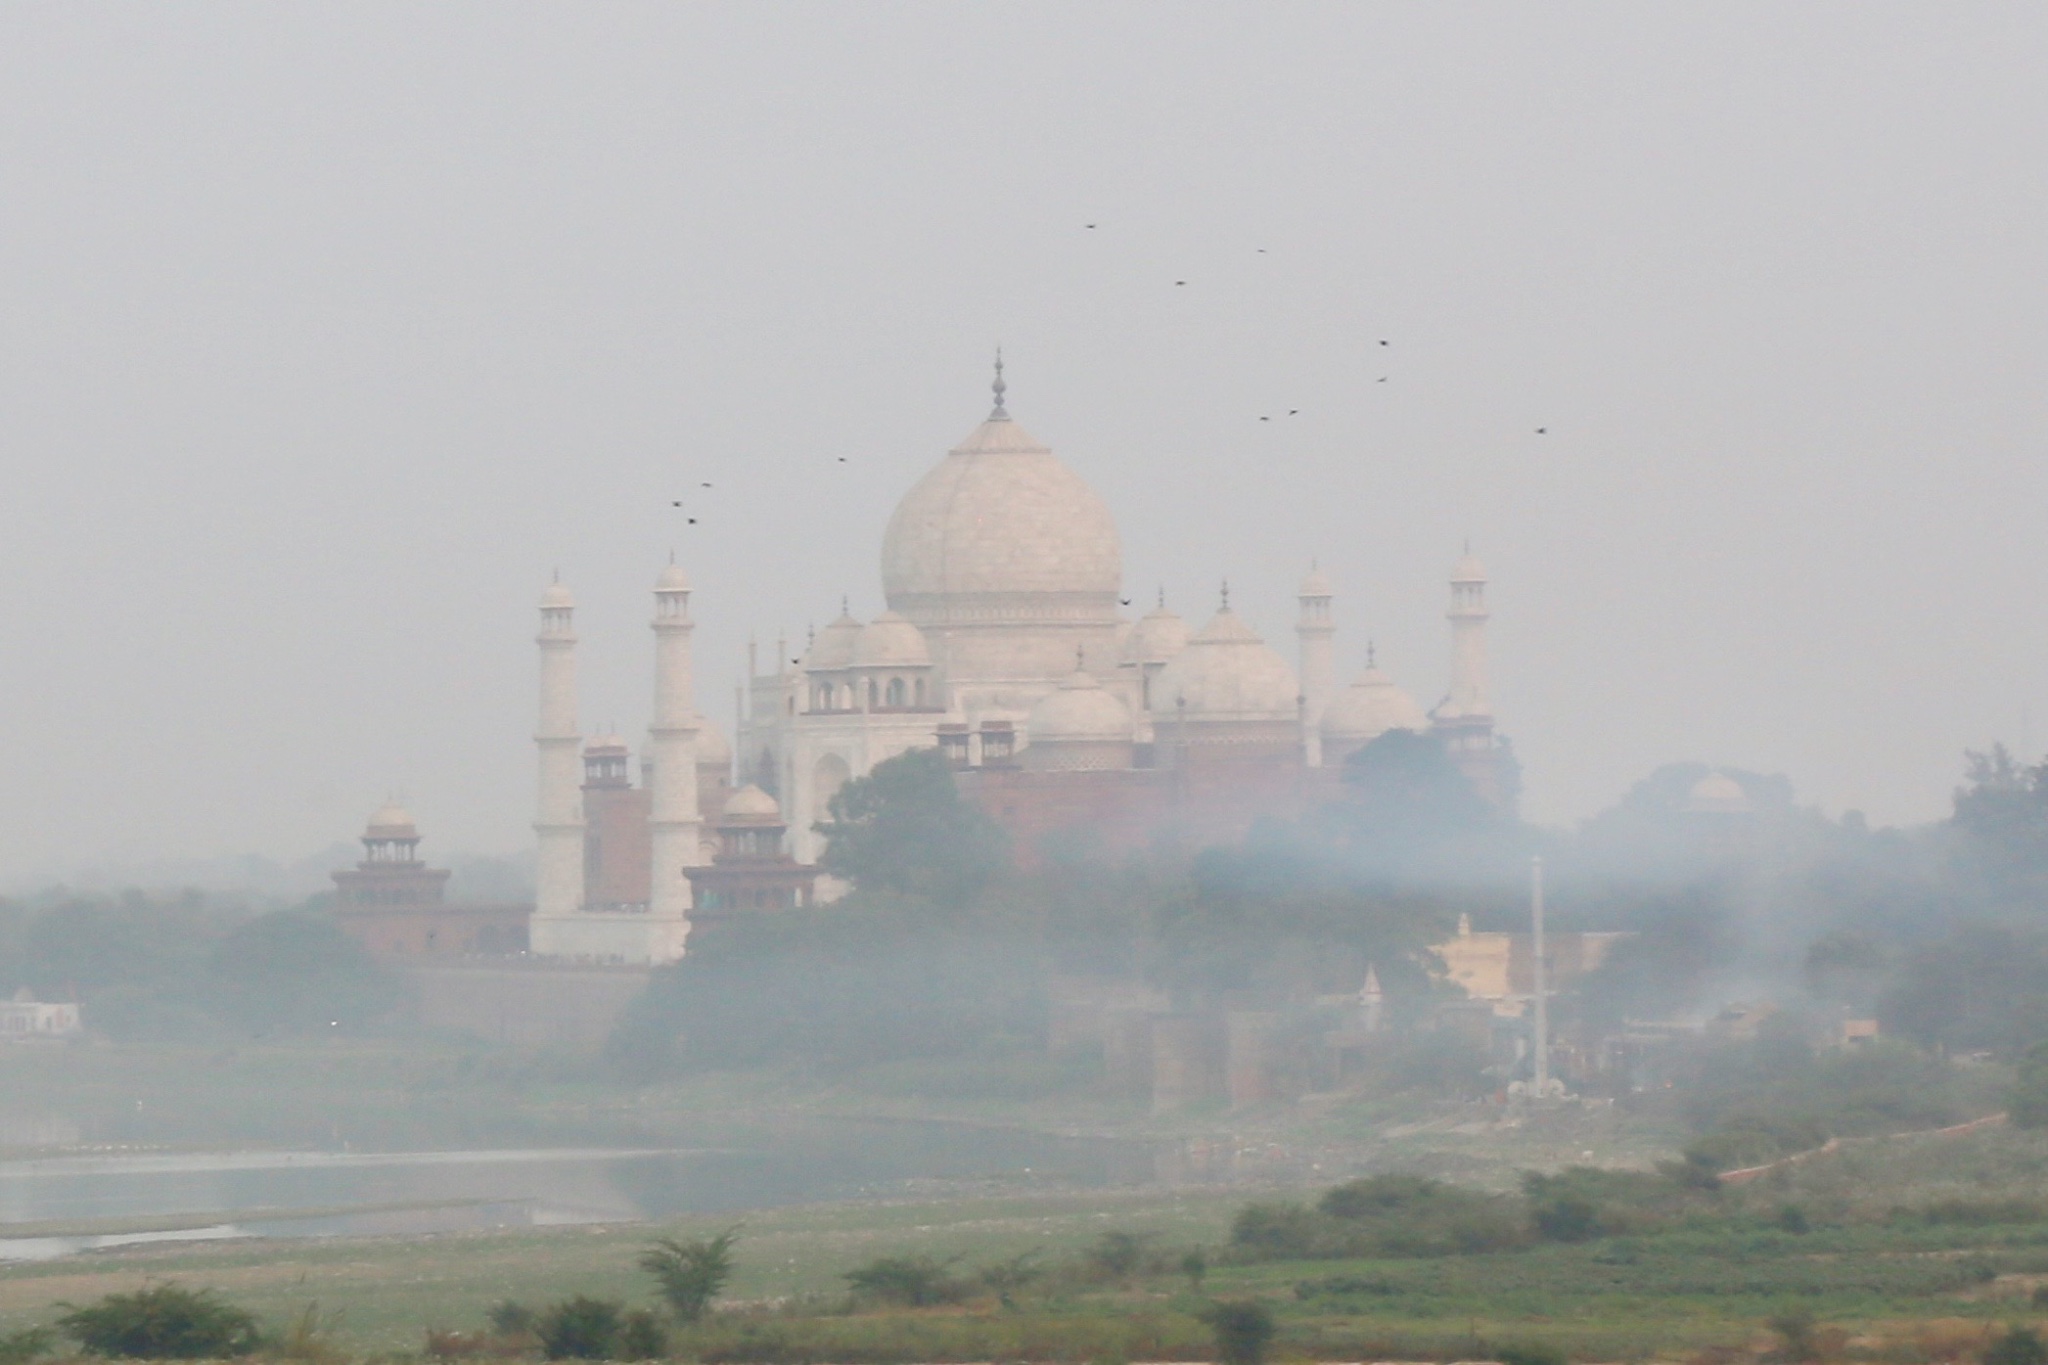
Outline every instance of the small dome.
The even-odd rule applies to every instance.
[[[1384,672],[1372,665],[1353,683],[1329,702],[1320,723],[1320,732],[1326,741],[1365,742],[1395,728],[1421,732],[1428,728],[1428,719],[1421,707]]]
[[[1033,746],[1048,743],[1118,741],[1129,742],[1133,734],[1133,719],[1127,707],[1089,674],[1078,669],[1032,707],[1027,720],[1028,742]]]
[[[817,634],[803,660],[803,667],[808,671],[827,671],[847,667],[852,661],[856,643],[863,629],[861,623],[842,608],[842,614]]]
[[[1691,813],[1710,814],[1746,814],[1752,812],[1753,807],[1743,787],[1731,777],[1721,773],[1711,773],[1694,784],[1688,795],[1686,810]]]
[[[1450,581],[1454,583],[1483,583],[1487,581],[1486,571],[1480,560],[1468,552],[1457,561],[1453,568]]]
[[[861,631],[853,647],[851,663],[858,667],[919,667],[931,665],[931,658],[922,633],[907,619],[893,611],[885,611]]]
[[[729,821],[742,819],[755,822],[780,820],[780,808],[776,800],[757,785],[749,784],[732,793],[724,805],[723,818]]]
[[[418,838],[417,829],[412,816],[405,809],[394,802],[388,802],[369,817],[365,837],[372,838]]]
[[[679,564],[672,562],[660,574],[655,585],[655,592],[688,592],[691,588],[691,581]]]
[[[697,729],[695,744],[696,762],[699,767],[710,766],[730,766],[733,751],[730,742],[719,727],[700,713],[695,718]]]
[[[540,607],[545,610],[574,608],[574,598],[569,589],[557,581],[549,585],[540,598]]]
[[[1319,567],[1313,567],[1302,581],[1298,591],[1299,597],[1328,597],[1332,595],[1332,587],[1330,579]]]
[[[1259,721],[1293,720],[1298,717],[1299,688],[1292,668],[1226,605],[1161,671],[1152,688],[1152,711],[1159,716],[1174,716],[1184,704],[1188,719]]]
[[[1122,656],[1124,662],[1135,664],[1164,664],[1186,647],[1191,633],[1185,621],[1161,604],[1141,618],[1132,627],[1125,639]]]

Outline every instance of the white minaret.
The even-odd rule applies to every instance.
[[[1485,625],[1490,616],[1483,600],[1487,581],[1484,567],[1468,550],[1455,565],[1451,577],[1451,605],[1447,615],[1454,636],[1450,692],[1447,701],[1446,718],[1492,718],[1488,694]]]
[[[691,887],[682,869],[702,863],[696,759],[696,710],[693,698],[688,576],[673,562],[662,573],[654,588],[655,694],[650,732],[652,751],[650,818],[651,868],[649,913],[651,933],[661,940],[652,956],[658,962],[680,957],[692,901]]]
[[[1494,723],[1488,691],[1485,628],[1489,615],[1484,598],[1487,579],[1483,566],[1468,550],[1452,569],[1451,602],[1447,617],[1452,629],[1452,656],[1449,692],[1431,715],[1434,733],[1442,739],[1450,756],[1483,796],[1497,803],[1505,801],[1493,732]]]
[[[1320,721],[1335,690],[1333,640],[1335,629],[1331,613],[1332,592],[1329,579],[1313,562],[1310,572],[1301,583],[1298,595],[1300,613],[1296,629],[1299,647],[1304,752],[1309,766],[1321,766]]]
[[[582,908],[584,824],[581,807],[581,737],[578,729],[573,595],[557,581],[544,592],[540,605],[540,696],[535,739],[538,751],[538,795],[535,825],[537,844],[535,919],[560,918],[574,915]],[[537,944],[547,937],[543,929],[533,935]]]

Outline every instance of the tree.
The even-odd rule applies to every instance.
[[[1260,1365],[1276,1332],[1274,1316],[1267,1306],[1256,1300],[1221,1301],[1208,1307],[1201,1315],[1215,1335],[1218,1365]]]
[[[2036,1044],[2028,1050],[2020,1064],[2015,1085],[2008,1102],[2010,1121],[2017,1127],[2031,1129],[2048,1128],[2048,1042]]]
[[[397,1005],[403,993],[396,977],[371,958],[361,944],[324,915],[302,911],[285,911],[260,916],[236,927],[216,945],[208,966],[211,990],[221,1012],[241,1028],[262,1033],[324,1034],[334,1029],[357,1030],[382,1018]]]
[[[1986,1349],[1982,1357],[1982,1365],[2048,1365],[2048,1350],[2036,1332],[2026,1327],[2014,1325],[2009,1327],[2006,1333]]]
[[[732,1251],[738,1230],[735,1226],[709,1238],[687,1241],[660,1239],[639,1258],[639,1266],[656,1279],[660,1294],[680,1322],[693,1324],[702,1318],[733,1272]]]
[[[910,1307],[923,1307],[958,1301],[966,1291],[966,1285],[949,1272],[954,1260],[941,1262],[926,1256],[878,1257],[844,1276],[855,1297]]]
[[[260,1344],[260,1331],[253,1315],[218,1300],[210,1290],[189,1290],[172,1283],[156,1283],[127,1294],[111,1294],[86,1307],[72,1309],[56,1321],[60,1331],[77,1340],[86,1354],[145,1359],[214,1359],[247,1355]]]
[[[845,783],[828,804],[829,819],[815,828],[829,840],[821,862],[826,871],[851,880],[857,887],[918,897],[952,907],[966,903],[1006,867],[1007,855],[1003,833],[988,817],[959,797],[950,768],[936,749],[918,749],[879,763],[868,776]]]
[[[579,1295],[549,1307],[539,1318],[535,1328],[548,1360],[572,1359],[606,1360],[619,1358],[626,1315],[622,1304]]]

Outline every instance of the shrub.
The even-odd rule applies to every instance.
[[[1501,1365],[1567,1365],[1567,1356],[1560,1348],[1546,1343],[1524,1343],[1501,1347],[1494,1353]]]
[[[47,1327],[21,1329],[0,1336],[0,1365],[22,1365],[53,1350],[56,1344],[56,1334]]]
[[[2033,1330],[2019,1326],[2011,1326],[2004,1335],[1990,1345],[1982,1355],[1982,1365],[2048,1365],[2048,1349]]]
[[[1104,1231],[1084,1255],[1084,1262],[1097,1278],[1118,1283],[1126,1282],[1142,1268],[1145,1257],[1145,1247],[1151,1236],[1118,1230]]]
[[[535,1328],[546,1357],[551,1360],[568,1359],[604,1360],[617,1358],[625,1316],[622,1304],[579,1295],[551,1307],[538,1317]]]
[[[1043,1268],[1033,1264],[1039,1254],[1035,1249],[982,1268],[976,1275],[982,1285],[996,1295],[1000,1305],[1007,1309],[1015,1308],[1015,1295],[1040,1278],[1043,1273]]]
[[[913,1307],[922,1307],[958,1301],[967,1294],[967,1285],[949,1272],[953,1261],[940,1262],[925,1256],[880,1257],[844,1275],[856,1298]]]
[[[261,1342],[257,1322],[249,1313],[218,1301],[209,1290],[189,1290],[174,1284],[160,1282],[129,1294],[112,1294],[87,1307],[73,1308],[57,1321],[60,1331],[77,1340],[86,1354],[148,1359],[196,1359],[249,1355]]]
[[[1794,1362],[1804,1362],[1818,1359],[1820,1354],[1815,1335],[1816,1319],[1811,1309],[1801,1306],[1782,1311],[1767,1320],[1767,1326],[1781,1339],[1781,1359]]]
[[[1516,1200],[1413,1176],[1386,1175],[1354,1181],[1327,1192],[1314,1211],[1295,1204],[1252,1204],[1242,1209],[1233,1224],[1231,1243],[1243,1259],[1334,1259],[1364,1256],[1429,1256],[1506,1250],[1529,1241],[1521,1206]]]
[[[639,1361],[659,1359],[667,1353],[668,1344],[666,1332],[658,1318],[651,1311],[640,1309],[627,1312],[618,1337],[617,1358],[627,1361]]]
[[[656,1279],[660,1294],[679,1321],[685,1324],[699,1322],[732,1273],[732,1249],[738,1232],[737,1226],[709,1238],[685,1242],[662,1238],[640,1257],[638,1265]]]
[[[1256,1300],[1222,1301],[1210,1306],[1201,1316],[1214,1332],[1218,1365],[1260,1365],[1276,1332],[1274,1316],[1266,1305]]]
[[[533,1309],[516,1301],[508,1299],[495,1304],[486,1312],[486,1319],[492,1330],[502,1335],[519,1335],[533,1332],[537,1324],[537,1315]]]

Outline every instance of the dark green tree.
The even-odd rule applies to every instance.
[[[655,1278],[660,1295],[679,1321],[687,1324],[700,1321],[729,1279],[733,1268],[732,1249],[737,1239],[737,1226],[709,1238],[692,1240],[658,1239],[639,1259],[639,1267]]]
[[[625,1326],[626,1312],[620,1303],[579,1295],[549,1307],[539,1317],[535,1329],[547,1359],[610,1360],[620,1358],[621,1336]]]
[[[2026,1053],[2019,1066],[2015,1085],[2008,1101],[2010,1120],[2017,1127],[2031,1129],[2048,1128],[2048,1042],[2034,1044]]]
[[[361,944],[324,915],[305,911],[286,911],[260,916],[234,928],[214,949],[207,970],[209,990],[219,1009],[234,1026],[256,1033],[323,1034],[335,1031],[358,1031],[388,1015],[403,998],[398,977],[373,960]]]
[[[190,1290],[171,1283],[157,1283],[129,1293],[110,1294],[90,1306],[73,1308],[57,1320],[58,1329],[78,1342],[85,1354],[144,1359],[214,1359],[247,1355],[261,1343],[259,1327],[253,1315],[218,1300],[210,1290]]]
[[[936,748],[910,751],[877,765],[868,776],[845,783],[829,802],[827,819],[816,827],[829,841],[821,862],[827,871],[850,880],[857,888],[897,893],[951,906],[963,905],[1007,867],[1007,851],[1002,829],[959,795],[950,769]]]
[[[941,1261],[922,1255],[877,1258],[843,1276],[856,1298],[911,1307],[923,1307],[958,1301],[967,1292],[967,1285],[950,1272],[955,1260]]]
[[[2007,1332],[1987,1348],[1981,1357],[1982,1365],[2048,1365],[2048,1349],[2035,1331],[2023,1326],[2008,1326]]]
[[[1218,1365],[1261,1365],[1276,1333],[1276,1323],[1271,1309],[1258,1300],[1232,1300],[1211,1304],[1201,1315],[1214,1333]]]

